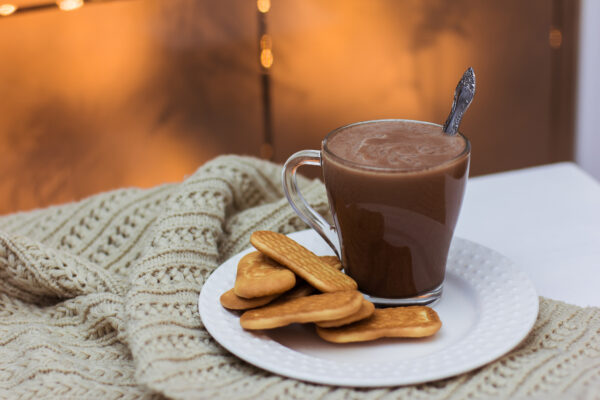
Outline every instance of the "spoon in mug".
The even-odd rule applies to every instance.
[[[476,84],[474,71],[470,66],[464,73],[455,90],[454,99],[450,113],[443,127],[443,132],[449,135],[456,135],[463,116],[471,103],[475,93]]]

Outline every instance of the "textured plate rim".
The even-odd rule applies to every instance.
[[[439,368],[439,352],[418,359],[400,363],[396,361],[378,363],[378,370],[392,370],[394,374],[383,374],[369,368],[372,364],[349,363],[321,359],[296,351],[277,342],[265,334],[244,331],[239,325],[237,316],[220,305],[215,287],[235,271],[236,259],[255,249],[249,248],[235,255],[220,265],[207,279],[199,296],[198,309],[205,328],[214,339],[233,354],[251,364],[276,374],[313,383],[352,387],[385,387],[424,383],[451,377],[485,365],[499,358],[517,346],[530,332],[537,318],[539,307],[538,296],[532,282],[527,275],[506,257],[486,247],[467,240],[455,237],[452,243],[447,270],[463,278],[485,273],[487,268],[501,268],[503,281],[492,284],[496,288],[478,287],[479,281],[470,282],[471,288],[484,297],[477,306],[482,308],[481,321],[460,341],[443,349],[443,355],[452,355],[452,360],[447,360],[445,368]],[[500,304],[492,293],[501,293],[508,302],[516,298],[525,298],[527,305],[510,310],[511,317],[518,316],[510,326],[503,326],[498,322],[511,306],[523,304]],[[288,235],[301,243],[321,239],[313,230],[305,230]],[[488,345],[484,339],[491,335],[501,335],[504,340],[497,346]],[[457,257],[471,257],[472,263],[453,264],[452,260]],[[222,318],[211,318],[212,312],[217,312]],[[233,335],[223,333],[229,329],[235,330]],[[348,371],[348,377],[336,370]],[[462,344],[468,348],[453,348]],[[480,257],[482,252],[489,257]],[[287,357],[276,357],[279,353]],[[335,377],[330,373],[336,369]],[[231,326],[234,321],[238,326]],[[498,332],[490,328],[496,327]]]

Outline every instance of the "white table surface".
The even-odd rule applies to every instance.
[[[600,306],[600,183],[572,163],[559,163],[472,178],[468,183],[464,201],[455,235],[474,241],[497,251],[510,258],[528,273],[535,285],[539,295],[582,306]]]

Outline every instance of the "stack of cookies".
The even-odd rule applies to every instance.
[[[247,254],[239,262],[234,287],[220,297],[221,304],[227,309],[244,311],[240,318],[242,328],[249,330],[273,329],[295,323],[314,323],[319,336],[330,342],[343,343],[373,340],[383,337],[422,337],[432,335],[440,329],[442,323],[435,311],[425,306],[400,307],[377,309],[361,295],[354,280],[343,273],[340,261],[334,256],[318,256],[285,235],[268,231],[257,231],[252,234],[250,241],[258,251]]]

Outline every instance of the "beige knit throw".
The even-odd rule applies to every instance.
[[[535,328],[519,347],[495,362],[472,372],[441,381],[406,387],[357,390],[310,384],[274,375],[249,365],[222,349],[203,328],[197,309],[198,295],[207,276],[222,262],[248,246],[250,233],[258,228],[288,233],[305,228],[283,197],[279,182],[280,166],[251,158],[224,156],[207,163],[181,184],[170,184],[146,190],[126,189],[100,194],[76,203],[0,217],[0,398],[138,399],[143,398],[252,399],[256,398],[339,399],[594,398],[600,391],[600,309],[582,308],[543,298],[540,302],[540,312]],[[305,198],[321,212],[327,212],[326,197],[321,182],[304,180]]]

